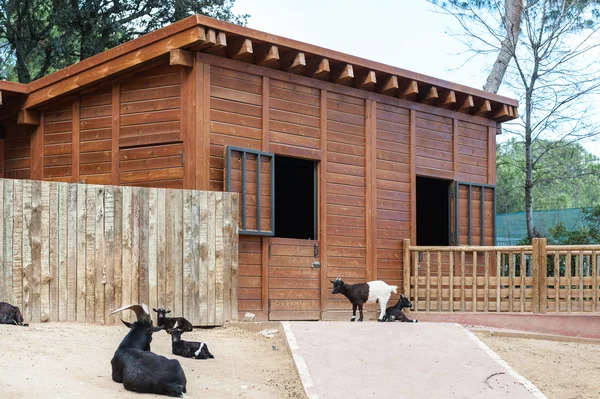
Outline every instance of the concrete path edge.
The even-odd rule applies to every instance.
[[[293,329],[290,322],[285,321],[281,322],[285,335],[289,350],[292,355],[296,369],[306,394],[309,399],[318,399],[319,397],[316,387],[313,381],[306,363],[303,356],[301,355]]]
[[[541,392],[534,384],[516,371],[494,351],[482,341],[472,332],[466,328],[461,325],[457,324],[461,327],[467,336],[472,340],[489,356],[493,359],[529,391],[535,398],[542,399],[548,399],[546,395]]]

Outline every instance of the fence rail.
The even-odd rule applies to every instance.
[[[551,312],[595,312],[599,310],[598,264],[600,255],[600,246],[564,246],[546,245],[546,239],[534,239],[531,246],[460,246],[452,247],[410,246],[410,240],[404,240],[404,291],[410,296],[416,311],[445,311],[546,313]]]
[[[221,325],[227,320],[237,320],[238,220],[238,194],[134,187],[122,187],[5,179],[0,179],[0,299],[20,307],[27,321],[72,321],[112,325],[116,319],[109,312],[125,304],[143,302],[152,307],[168,307],[176,314],[187,318],[195,325]],[[127,314],[116,316],[130,318]]]

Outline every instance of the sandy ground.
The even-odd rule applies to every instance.
[[[98,326],[69,323],[49,323],[22,327],[0,325],[0,340],[3,348],[0,357],[0,382],[2,398],[102,398],[117,397],[122,398],[159,397],[155,395],[140,395],[124,389],[122,385],[112,381],[110,360],[127,331],[126,326]],[[264,338],[256,333],[233,327],[223,327],[211,329],[199,329],[184,334],[183,339],[206,342],[215,359],[197,360],[178,357],[171,354],[171,338],[164,332],[155,333],[151,346],[155,353],[180,360],[187,377],[187,397],[194,398],[304,398],[305,396],[291,357],[283,340],[283,330],[274,338]]]
[[[514,369],[533,383],[550,399],[577,399],[600,398],[600,343],[588,343],[560,342],[537,339],[504,337],[481,332],[474,331],[478,337],[505,360]]]

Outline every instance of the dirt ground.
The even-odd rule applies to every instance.
[[[538,339],[505,337],[481,332],[474,331],[479,338],[498,354],[514,369],[533,383],[550,399],[577,399],[600,398],[600,343],[558,342]]]
[[[3,347],[0,364],[0,375],[1,397],[6,399],[13,398],[140,398],[139,394],[124,390],[123,385],[112,382],[110,360],[127,331],[125,326],[99,326],[69,323],[49,323],[21,327],[0,325],[0,341]],[[163,332],[155,333],[151,344],[153,352],[172,358],[177,358],[181,363],[187,378],[187,397],[192,398],[305,398],[304,392],[293,365],[292,358],[286,347],[280,331],[275,338],[266,338],[246,330],[230,326],[211,329],[199,329],[184,334],[182,339],[206,342],[215,359],[203,360],[189,359],[171,355],[171,337]],[[142,397],[159,397],[155,395],[145,395]]]

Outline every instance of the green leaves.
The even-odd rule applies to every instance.
[[[0,0],[0,54],[4,55],[3,60],[13,60],[0,63],[0,77],[17,78],[21,83],[26,83],[130,40],[138,36],[172,23],[196,13],[243,25],[247,22],[248,15],[237,15],[233,13],[234,0],[26,0]]]

